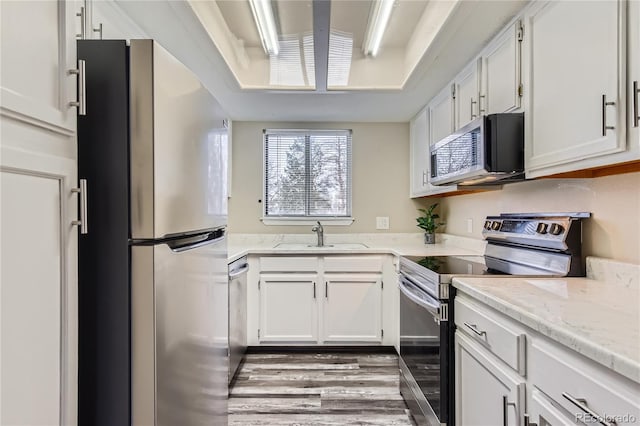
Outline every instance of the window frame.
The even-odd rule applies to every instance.
[[[353,180],[353,133],[352,129],[279,129],[271,128],[269,129],[263,129],[263,138],[261,159],[262,161],[262,172],[263,176],[262,183],[262,216],[260,220],[266,225],[315,225],[318,221],[334,225],[343,226],[347,226],[352,224],[354,220],[353,213],[353,200],[352,196]],[[267,139],[267,134],[289,133],[296,134],[305,134],[305,137],[309,135],[335,134],[346,133],[348,136],[349,149],[348,147],[347,172],[348,187],[347,190],[347,216],[283,216],[267,215],[267,163],[266,159]]]

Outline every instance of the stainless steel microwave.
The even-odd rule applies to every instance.
[[[502,113],[482,116],[462,128],[453,134],[443,139],[430,147],[431,176],[431,183],[435,185],[455,184],[462,185],[480,185],[497,184],[524,179],[524,113]]]

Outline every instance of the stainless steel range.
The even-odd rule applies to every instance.
[[[486,218],[482,233],[487,242],[485,256],[401,257],[399,283],[400,295],[400,367],[401,371],[400,390],[418,425],[454,425],[454,399],[453,342],[454,338],[453,305],[454,290],[450,285],[453,277],[463,275],[584,276],[584,261],[581,250],[582,240],[582,219],[590,217],[590,213],[568,213],[503,214]]]

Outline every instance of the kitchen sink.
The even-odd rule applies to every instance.
[[[321,247],[313,244],[295,243],[280,243],[274,246],[274,248],[277,248],[289,250],[302,250],[325,249],[360,249],[369,248],[365,244],[359,243],[342,243],[326,244]]]

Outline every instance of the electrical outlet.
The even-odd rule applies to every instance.
[[[389,229],[389,217],[376,217],[376,229],[382,230],[386,230]]]
[[[473,219],[469,218],[467,220],[467,232],[469,233],[473,233]]]

